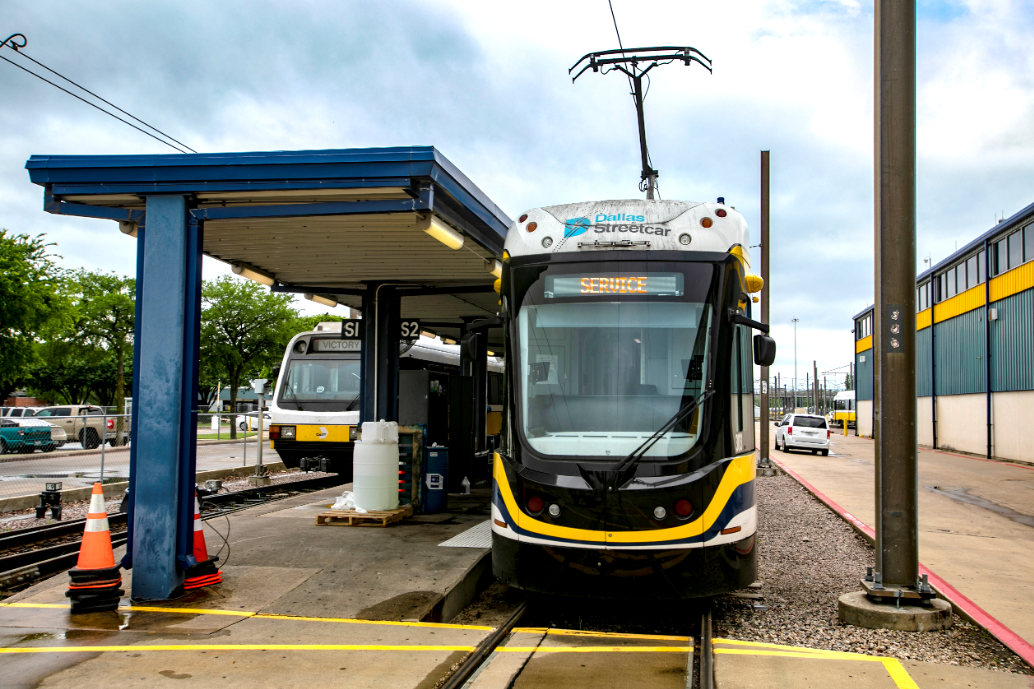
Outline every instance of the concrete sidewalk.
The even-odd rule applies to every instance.
[[[193,592],[178,601],[131,606],[126,599],[118,612],[70,616],[66,597],[67,575],[60,575],[0,603],[0,663],[4,668],[4,687],[83,687],[98,683],[150,687],[172,680],[190,679],[189,686],[248,687],[430,687],[489,633],[489,627],[440,624],[432,620],[447,619],[475,593],[474,584],[486,571],[488,549],[438,547],[439,543],[485,520],[487,496],[454,500],[454,512],[414,517],[386,528],[315,526],[314,519],[345,486],[272,503],[230,515],[230,552],[222,585]],[[211,529],[226,533],[227,520],[206,521],[206,538],[210,552],[217,552],[222,539]],[[132,571],[123,573],[128,594]]]
[[[919,558],[923,564],[1029,643],[1034,643],[1034,588],[1030,584],[1030,572],[1034,570],[1034,467],[996,462],[939,451],[919,450]],[[832,435],[829,458],[798,452],[784,453],[773,450],[773,456],[868,526],[875,525],[874,472],[874,445],[871,439]]]

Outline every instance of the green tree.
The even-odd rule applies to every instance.
[[[53,243],[45,243],[42,234],[32,238],[24,234],[16,235],[0,228],[0,399],[4,399],[22,382],[33,359],[33,343],[59,327],[67,314],[65,302],[58,291],[62,271],[53,262],[54,255],[47,252]]]
[[[124,414],[126,360],[132,358],[135,317],[135,279],[118,275],[114,273],[92,272],[80,269],[69,274],[65,284],[69,296],[73,303],[75,318],[74,331],[83,342],[110,352],[114,370],[107,366],[97,370],[97,376],[91,388],[96,394],[100,403],[105,404],[114,399],[117,413]],[[113,389],[103,384],[103,375],[113,373]]]
[[[299,314],[293,307],[291,295],[270,293],[254,282],[223,276],[216,280],[205,283],[202,290],[201,345],[202,359],[209,368],[207,374],[210,378],[213,371],[230,386],[230,399],[231,411],[236,409],[238,389],[248,376],[270,366],[281,358],[285,347],[291,336],[291,329]],[[236,438],[236,424],[231,429],[231,438]]]

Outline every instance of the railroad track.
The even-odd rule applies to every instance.
[[[693,641],[688,668],[689,675],[687,686],[693,689],[714,689],[714,655],[712,631],[712,617],[713,601],[707,598],[700,607],[699,626],[691,636]],[[494,630],[474,649],[438,687],[438,689],[461,689],[485,663],[496,649],[510,636],[516,626],[529,610],[529,603],[525,600],[505,622]],[[536,626],[541,626],[542,618],[532,620]],[[535,617],[534,613],[528,616]]]
[[[0,592],[10,593],[75,566],[86,519],[76,519],[59,523],[11,531],[0,536]],[[320,490],[342,484],[338,476],[325,476],[317,478],[210,495],[199,500],[203,521],[304,493]],[[126,543],[127,514],[123,513],[108,514],[109,525],[112,530],[112,545],[116,548]]]

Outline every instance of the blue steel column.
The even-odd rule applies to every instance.
[[[188,215],[186,249],[186,271],[184,309],[184,358],[182,374],[182,391],[179,466],[179,501],[178,518],[177,561],[183,569],[196,565],[196,560],[193,555],[193,534],[196,469],[198,399],[199,348],[202,277],[203,225],[192,215]]]
[[[139,427],[138,423],[139,395],[140,348],[138,344],[141,340],[140,330],[142,321],[143,287],[144,285],[143,274],[146,228],[138,225],[137,230],[134,337],[131,389],[132,400],[130,429],[131,439],[130,448],[129,489],[127,503],[127,534],[126,551],[121,564],[126,569],[132,569],[133,555],[135,482],[138,450],[136,431]]]
[[[179,513],[180,449],[184,420],[182,411],[188,284],[188,261],[194,257],[188,248],[186,199],[181,196],[148,196],[146,201],[147,219],[147,239],[143,253],[143,298],[137,330],[138,335],[139,369],[135,371],[137,394],[134,404],[136,421],[132,436],[138,457],[134,474],[133,561],[132,598],[140,600],[162,600],[170,598],[183,581],[183,573],[177,565],[177,517]]]
[[[400,297],[395,287],[382,285],[378,288],[375,306],[377,338],[376,420],[398,421],[398,390]]]
[[[364,325],[361,353],[360,410],[360,423],[375,420],[376,411],[374,407],[375,371],[376,352],[375,347],[376,320],[374,316],[377,284],[367,285],[365,293],[362,297],[361,308]]]

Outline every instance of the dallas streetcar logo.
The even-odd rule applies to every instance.
[[[583,217],[579,217],[565,220],[565,226],[564,237],[568,238],[584,234],[588,229],[590,225],[590,221],[589,218]]]

